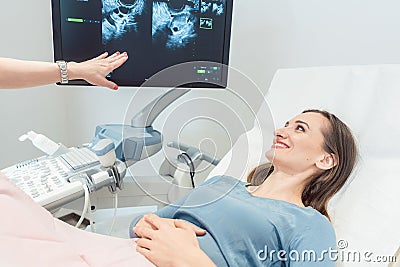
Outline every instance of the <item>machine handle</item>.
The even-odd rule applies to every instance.
[[[220,161],[220,159],[216,157],[211,156],[194,147],[185,144],[174,141],[167,144],[168,148],[169,147],[175,148],[182,151],[186,152],[193,160],[203,160],[208,162],[216,166]]]

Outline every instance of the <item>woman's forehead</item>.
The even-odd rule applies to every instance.
[[[310,129],[314,128],[320,129],[327,125],[328,121],[328,119],[323,115],[319,113],[315,112],[305,112],[307,113],[302,113],[296,116],[289,121],[289,122],[293,123],[297,121],[300,122],[304,122],[308,124],[310,128]]]

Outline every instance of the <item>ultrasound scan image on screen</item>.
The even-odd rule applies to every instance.
[[[146,5],[145,0],[136,0],[138,1],[124,3],[119,1],[111,0],[102,0],[102,40],[104,45],[114,40],[118,40],[128,35],[134,35],[138,33],[140,28],[141,20],[143,17]]]
[[[151,76],[164,69],[181,63],[201,61],[206,62],[213,62],[217,64],[204,63],[193,66],[193,80],[200,84],[193,83],[188,87],[226,87],[227,69],[221,66],[228,65],[232,10],[232,0],[52,0],[54,56],[56,60],[62,59],[68,61],[83,61],[104,52],[127,51],[130,59],[121,67],[110,74],[108,78],[123,86],[139,86],[148,80]],[[72,84],[86,84],[83,80]]]

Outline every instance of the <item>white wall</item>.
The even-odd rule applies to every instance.
[[[231,52],[231,66],[246,75],[256,83],[265,94],[276,68],[326,65],[400,63],[400,56],[398,49],[400,45],[400,18],[397,12],[400,8],[400,2],[393,0],[301,0],[281,0],[277,1],[257,0],[235,0]],[[39,154],[27,143],[22,144],[17,141],[18,136],[28,130],[34,129],[68,145],[76,145],[90,140],[97,124],[122,122],[131,97],[136,91],[130,88],[123,88],[116,92],[112,92],[103,88],[71,87],[58,87],[51,85],[31,90],[7,91],[0,92],[0,112],[1,132],[0,145],[2,152],[0,168]],[[52,49],[50,1],[29,1],[15,0],[2,3],[3,14],[0,18],[2,38],[0,45],[0,56],[52,61]],[[239,99],[226,91],[211,92],[203,91],[186,96],[171,109],[181,106],[185,99],[207,96],[222,100],[238,112],[242,118],[246,128],[252,125],[251,114]],[[222,146],[218,147],[218,153],[221,157],[231,144],[224,137],[214,135],[215,128],[211,127],[206,129],[194,125],[185,134],[184,141],[196,142],[205,136],[214,136]],[[247,99],[255,110],[261,99],[258,95],[253,95]],[[230,134],[234,140],[242,130],[229,127]],[[248,90],[247,85],[234,87],[244,96]],[[162,126],[163,117],[157,123]],[[215,114],[220,114],[217,108]]]
[[[28,143],[22,143],[17,140],[20,135],[32,129],[45,133],[56,140],[66,141],[68,137],[66,130],[68,126],[66,119],[66,91],[53,85],[33,89],[11,90],[0,90],[0,148],[1,152],[0,159],[0,168],[6,167],[19,161],[29,159],[41,154]],[[15,0],[2,2],[0,21],[1,28],[0,57],[11,57],[20,59],[52,61],[52,47],[50,1],[29,1]]]

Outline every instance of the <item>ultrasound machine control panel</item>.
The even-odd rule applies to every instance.
[[[103,186],[113,185],[115,172],[124,172],[123,163],[119,162],[116,166],[115,171],[111,168],[107,170],[101,166],[95,153],[85,147],[81,148],[70,148],[68,152],[57,157],[45,156],[22,162],[9,167],[0,171],[4,174],[35,201],[40,205],[48,209],[54,209],[83,196],[84,192],[83,186],[87,186],[90,192],[96,190]]]

